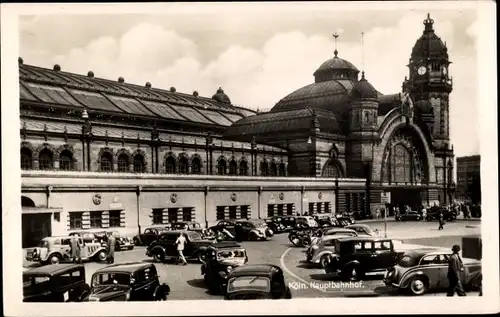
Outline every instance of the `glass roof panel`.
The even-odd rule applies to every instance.
[[[20,99],[28,100],[33,101],[37,101],[38,99],[33,96],[34,95],[30,93],[28,89],[26,89],[21,83],[20,86]]]
[[[136,100],[131,98],[120,97],[109,95],[107,95],[110,100],[126,112],[134,114],[150,116],[156,116],[155,114],[147,109],[141,104]]]
[[[120,112],[124,112],[114,105],[102,95],[100,93],[83,91],[82,90],[70,89],[71,92],[76,99],[88,107],[92,109],[104,110],[109,111]]]
[[[195,109],[187,107],[175,106],[173,104],[172,108],[174,109],[182,115],[187,118],[191,121],[196,122],[208,124],[213,124],[215,123],[207,119],[197,111]]]
[[[175,111],[167,105],[162,103],[150,101],[142,100],[140,101],[147,106],[150,110],[159,116],[164,118],[171,119],[186,121],[188,120],[182,116]]]
[[[228,119],[234,123],[235,122],[243,118],[242,116],[236,114],[232,114],[224,112],[222,112],[222,116],[223,115],[228,118]]]
[[[229,126],[233,123],[225,117],[219,113],[214,111],[198,109],[197,110],[207,117],[212,121],[220,125],[227,126]]]

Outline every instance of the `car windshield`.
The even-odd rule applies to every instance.
[[[242,276],[240,277],[236,277],[229,280],[227,290],[229,293],[244,290],[252,290],[268,292],[270,291],[270,282],[269,278],[265,277],[257,276]]]
[[[407,255],[409,254],[405,254],[398,262],[398,265],[404,267],[409,267],[416,266],[418,263],[418,257]]]
[[[129,273],[96,273],[92,278],[92,287],[104,286],[109,285],[130,285],[131,281],[131,277]]]
[[[193,241],[201,240],[202,238],[200,234],[196,232],[189,232],[188,235],[190,240]]]
[[[234,249],[230,250],[222,250],[218,252],[217,253],[217,258],[220,259],[241,258],[239,257],[244,258],[246,254],[244,249]]]

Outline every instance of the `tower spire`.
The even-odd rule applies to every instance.
[[[364,32],[361,33],[362,47],[362,59],[361,64],[362,62],[361,68],[362,66],[363,73],[364,75],[364,65],[365,67],[364,62],[365,62],[364,59],[365,59],[364,52]]]
[[[425,24],[425,28],[424,32],[433,32],[433,26],[434,20],[430,18],[430,13],[428,13],[427,16],[426,20],[423,21],[424,26]]]
[[[336,58],[338,54],[337,45],[337,39],[339,36],[339,35],[336,31],[334,34],[333,32],[334,42],[335,47],[334,54]]]

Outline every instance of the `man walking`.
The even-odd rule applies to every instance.
[[[448,272],[448,279],[449,285],[448,289],[447,296],[454,296],[455,292],[456,292],[458,296],[467,296],[462,286],[460,279],[460,274],[464,269],[462,261],[459,255],[460,247],[459,245],[453,245],[452,250],[453,254],[450,257]]]
[[[80,245],[78,242],[78,240],[77,235],[72,235],[70,242],[71,250],[71,255],[73,263],[76,263],[81,264],[82,260],[81,259],[81,252]]]
[[[439,226],[438,230],[440,230],[444,229],[443,224],[444,226],[444,216],[442,211],[439,211],[438,219],[439,221]]]
[[[109,264],[113,264],[114,262],[114,257],[116,240],[113,234],[114,233],[108,232],[108,252],[107,263]]]
[[[177,265],[181,260],[183,263],[183,265],[187,265],[188,264],[183,254],[183,252],[186,242],[186,238],[185,238],[183,233],[180,233],[180,234],[176,241],[177,248],[178,254]]]

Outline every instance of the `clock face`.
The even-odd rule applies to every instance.
[[[418,69],[418,73],[419,75],[423,75],[425,74],[427,70],[425,66],[420,66]]]

